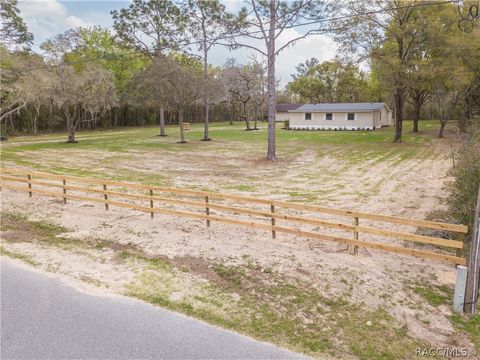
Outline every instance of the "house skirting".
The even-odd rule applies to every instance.
[[[332,125],[328,126],[322,125],[293,125],[289,127],[289,129],[294,130],[375,130],[375,127],[371,126],[372,127],[366,126],[340,126]]]

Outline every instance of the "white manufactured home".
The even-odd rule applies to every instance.
[[[289,120],[289,129],[300,130],[373,130],[392,125],[392,112],[385,103],[319,103],[317,104],[305,104],[298,107],[293,106],[287,110],[285,104],[281,104],[284,111],[277,112],[277,121]]]

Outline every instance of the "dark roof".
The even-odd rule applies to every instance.
[[[333,111],[331,112],[340,111],[359,111],[357,112],[379,110],[384,107],[386,107],[386,103],[319,103],[315,104],[305,104],[293,110],[293,112],[303,112],[307,111],[316,112]]]
[[[301,104],[283,104],[277,103],[276,106],[276,112],[287,112],[290,110],[295,110],[301,106],[303,105]]]

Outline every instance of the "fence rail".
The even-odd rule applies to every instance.
[[[375,223],[389,224],[393,226],[416,227],[462,234],[467,233],[467,227],[462,225],[353,211],[244,196],[196,190],[165,187],[127,182],[58,175],[40,172],[8,168],[2,168],[0,176],[1,187],[9,190],[28,192],[30,197],[36,194],[61,198],[65,204],[68,199],[92,202],[104,205],[106,210],[111,206],[127,208],[149,213],[153,219],[155,213],[205,220],[208,227],[212,221],[260,229],[271,232],[272,238],[276,238],[277,233],[285,233],[313,239],[331,241],[347,244],[353,247],[355,252],[360,247],[444,261],[456,264],[466,264],[465,258],[443,252],[413,248],[363,240],[359,236],[367,234],[376,237],[385,237],[417,243],[427,244],[458,251],[463,248],[463,242],[434,236],[421,235],[410,232],[381,228]],[[351,233],[351,238],[343,235],[319,233],[316,228],[324,228],[337,231]],[[298,227],[307,225],[316,227],[308,230],[278,225],[279,222],[293,223]],[[168,208],[168,206],[187,207],[190,211]],[[253,218],[266,219],[268,223],[255,222]],[[336,219],[322,219],[317,216],[330,216]],[[337,219],[338,217],[350,219],[348,223]],[[148,205],[129,202],[128,201],[143,201]],[[229,214],[240,215],[244,218],[233,218]],[[368,221],[368,225],[360,225],[360,221]],[[302,212],[298,214],[285,213],[289,211]],[[111,200],[112,198],[120,198],[126,201]],[[228,214],[216,215],[214,211]],[[61,190],[56,193],[51,188]],[[252,206],[247,209],[244,204]],[[267,209],[257,209],[263,206]],[[138,191],[133,193],[126,191]]]

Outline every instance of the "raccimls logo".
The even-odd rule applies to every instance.
[[[476,4],[472,4],[468,6],[468,10],[466,14],[459,3],[458,8],[458,12],[461,18],[458,22],[458,26],[461,31],[465,33],[469,33],[473,31],[474,21],[480,19],[480,0]]]

